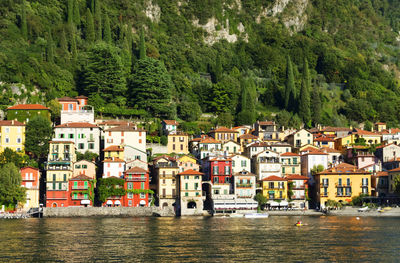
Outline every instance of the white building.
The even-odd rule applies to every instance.
[[[314,182],[311,174],[311,170],[315,167],[317,167],[322,164],[323,170],[324,170],[328,168],[328,154],[326,153],[321,152],[317,151],[312,151],[314,152],[309,152],[302,155],[301,158],[301,167],[302,175],[310,178],[310,182],[312,183]]]
[[[76,150],[81,153],[85,153],[87,151],[95,153],[99,155],[100,153],[100,129],[97,125],[86,122],[68,122],[55,127],[55,139],[58,141],[70,141],[75,142]]]
[[[113,158],[105,159],[103,162],[103,176],[101,177],[105,178],[114,177],[123,178],[123,174],[125,170],[125,161],[121,159],[112,157]]]
[[[282,169],[282,164],[280,158],[280,154],[276,152],[270,150],[266,150],[266,151],[260,153],[256,155],[252,158],[253,166],[254,173],[257,175],[257,179],[260,180],[270,176],[275,176],[282,177],[281,173]]]
[[[137,128],[133,125],[128,123],[128,125],[124,126],[119,126],[112,128],[106,130],[104,137],[104,147],[106,148],[112,145],[119,145],[124,148],[124,157],[126,161],[137,159],[145,161],[147,160],[146,145],[146,131]]]
[[[251,159],[246,156],[238,154],[230,156],[230,157],[232,160],[232,172],[233,174],[238,173],[244,170],[250,172],[251,172]]]
[[[227,154],[236,154],[240,153],[241,146],[240,145],[240,144],[231,140],[222,144],[222,150]]]

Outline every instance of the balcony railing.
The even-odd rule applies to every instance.
[[[294,200],[304,200],[305,198],[305,196],[292,196],[291,199]]]
[[[294,190],[305,190],[305,185],[301,185],[297,186],[295,185],[291,188]]]
[[[177,168],[178,166],[178,164],[176,163],[159,163],[154,166],[157,168]]]
[[[238,188],[251,188],[252,186],[252,184],[250,183],[245,183],[247,184],[243,183],[237,183],[236,186]]]
[[[88,189],[88,187],[82,186],[72,186],[72,190],[84,190]]]
[[[129,181],[146,181],[146,178],[136,177],[131,178],[127,177],[126,180]]]
[[[321,182],[320,187],[329,187],[329,183],[322,183]]]
[[[336,182],[335,187],[351,187],[352,185],[351,181],[349,184],[345,183],[340,183],[342,184],[337,183]]]
[[[158,197],[168,199],[172,199],[176,198],[176,195],[161,195]]]
[[[284,187],[265,187],[264,190],[283,190],[286,188]]]
[[[351,193],[336,193],[336,197],[351,197]]]

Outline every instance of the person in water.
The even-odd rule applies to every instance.
[[[299,225],[302,225],[302,221],[299,221],[295,224]]]

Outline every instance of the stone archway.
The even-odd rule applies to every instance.
[[[187,208],[190,209],[196,209],[197,207],[197,206],[196,202],[192,201],[191,201],[187,203]]]
[[[57,203],[53,203],[52,206],[53,207],[57,207]]]
[[[162,208],[168,207],[168,203],[166,202],[164,202],[162,206]]]

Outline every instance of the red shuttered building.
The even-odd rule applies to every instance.
[[[149,206],[149,176],[148,171],[138,167],[134,167],[124,172],[124,177],[125,183],[124,187],[127,192],[123,199],[123,206],[128,207]]]

